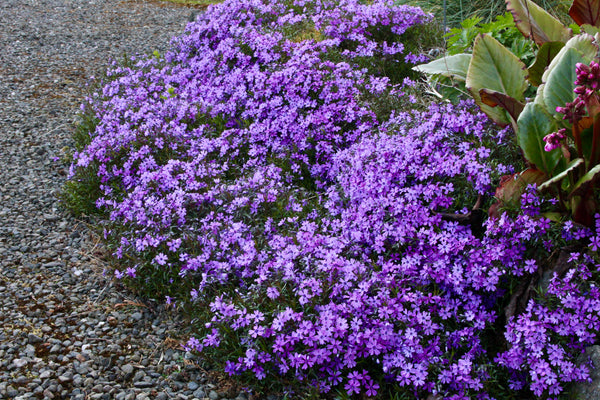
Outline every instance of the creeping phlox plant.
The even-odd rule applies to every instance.
[[[95,123],[87,145],[73,156],[72,180],[89,179],[90,170],[96,173],[101,194],[95,204],[107,214],[105,236],[120,264],[114,274],[148,294],[167,295],[191,312],[193,335],[185,347],[222,364],[225,371],[259,387],[279,382],[280,389],[386,397],[394,389],[422,399],[429,394],[456,399],[508,397],[505,387],[520,395],[555,396],[563,392],[566,384],[589,377],[589,365],[574,362],[585,347],[596,341],[600,295],[593,282],[597,275],[596,252],[600,240],[592,231],[568,225],[565,230],[543,216],[544,203],[533,187],[522,195],[522,211],[509,210],[485,221],[481,208],[502,174],[515,172],[498,161],[498,152],[512,145],[508,131],[493,130],[484,114],[474,112],[471,102],[382,115],[372,101],[378,98],[410,99],[401,88],[410,86],[405,65],[420,60],[401,42],[406,31],[430,20],[420,9],[377,2],[311,0],[277,3],[231,0],[208,9],[176,40],[168,53],[112,66],[100,91],[90,97],[82,111]],[[548,261],[566,242],[584,242],[559,269]]]

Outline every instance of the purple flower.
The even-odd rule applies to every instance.
[[[159,265],[165,265],[168,259],[166,255],[162,253],[160,253],[154,258],[154,262]]]
[[[347,393],[350,395],[354,393],[360,393],[361,389],[361,374],[355,371],[351,372],[348,376],[348,381],[344,387]]]

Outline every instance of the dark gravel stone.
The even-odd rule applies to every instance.
[[[44,340],[42,338],[34,334],[30,333],[29,335],[28,333],[28,343],[31,344],[35,344],[40,343]]]

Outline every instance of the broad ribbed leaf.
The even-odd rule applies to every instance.
[[[578,181],[575,185],[573,191],[569,195],[569,197],[578,196],[582,196],[592,183],[598,179],[600,179],[600,163],[590,170],[581,178]]]
[[[569,14],[578,25],[588,24],[593,26],[600,27],[600,0],[574,0],[572,5],[569,10]]]
[[[546,69],[555,57],[565,45],[563,42],[545,42],[538,51],[535,61],[528,69],[529,76],[528,78],[530,83],[535,86],[538,86],[542,84],[542,77]]]
[[[544,102],[547,106],[549,111],[558,118],[562,117],[556,111],[556,107],[564,107],[567,102],[571,102],[575,99],[574,88],[574,82],[576,78],[576,72],[575,67],[577,63],[584,61],[582,55],[574,49],[570,48],[562,56],[560,61],[548,77],[543,95],[544,97]]]
[[[505,94],[494,91],[491,91],[487,89],[481,89],[479,93],[483,103],[491,107],[495,107],[499,106],[506,110],[506,111],[515,123],[516,122],[525,105],[513,98]]]
[[[540,46],[547,42],[559,41],[564,43],[571,37],[572,31],[538,5],[529,0],[506,0],[507,10],[511,12],[516,25],[519,30],[524,36],[532,39]]]
[[[588,34],[582,33],[568,40],[566,44],[554,58],[542,76],[542,81],[547,83],[549,75],[561,60],[562,54],[572,48],[577,50],[584,57],[585,61],[589,63],[598,53],[598,46],[595,42],[593,36]]]
[[[545,86],[546,86],[543,82],[537,89],[536,97],[534,98],[533,102],[539,105],[545,109],[546,107],[543,98],[543,93],[545,90]]]
[[[472,57],[467,74],[466,86],[482,110],[493,120],[502,125],[507,125],[510,121],[507,114],[503,109],[486,105],[482,100],[479,93],[483,89],[504,94],[520,102],[524,101],[524,93],[528,86],[526,67],[524,63],[495,39],[485,34],[477,37],[474,43]]]
[[[543,107],[535,103],[528,103],[520,115],[518,120],[517,141],[523,152],[526,159],[540,170],[550,176],[552,176],[555,169],[563,157],[560,149],[555,149],[549,152],[545,151],[543,138],[547,135],[557,130],[557,124],[553,117],[543,109]]]
[[[563,179],[567,177],[569,173],[574,171],[581,166],[585,162],[583,158],[577,158],[569,163],[566,168],[566,169],[552,178],[548,180],[538,187],[539,191],[543,191],[549,188],[555,184],[560,184]]]
[[[564,107],[567,102],[571,102],[575,99],[574,88],[574,82],[576,79],[576,64],[581,62],[585,63],[589,63],[598,52],[598,48],[593,42],[593,36],[583,34],[571,39],[556,56],[552,61],[543,76],[545,86],[543,92],[543,100],[549,112],[557,118],[562,119],[562,115],[556,112],[556,107]]]
[[[413,70],[430,75],[440,75],[455,78],[464,81],[466,77],[471,58],[471,54],[458,54],[450,56],[446,56],[428,63],[413,67]]]

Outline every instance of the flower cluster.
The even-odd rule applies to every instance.
[[[566,384],[572,382],[589,380],[591,364],[580,361],[585,348],[597,341],[597,333],[600,328],[600,292],[597,286],[600,263],[597,256],[598,245],[600,238],[589,229],[566,222],[563,227],[562,237],[573,244],[560,249],[560,254],[552,269],[540,272],[541,279],[540,286],[543,296],[530,299],[524,311],[517,316],[511,316],[506,327],[505,336],[510,348],[497,356],[496,361],[499,365],[505,366],[511,370],[510,387],[516,390],[527,386],[536,396],[558,399]],[[596,232],[600,227],[600,215],[596,215]],[[587,250],[583,245],[588,239],[589,243]]]
[[[576,351],[546,337],[554,352],[541,354],[531,346],[540,331],[526,328],[532,319],[554,318],[555,304],[539,301],[508,323],[507,340],[514,346],[500,355],[489,340],[514,284],[541,271],[543,255],[552,250],[553,225],[540,215],[540,199],[528,192],[523,198],[524,212],[487,220],[471,207],[492,192],[494,181],[511,169],[491,158],[503,135],[492,130],[485,115],[473,111],[473,103],[429,106],[426,110],[379,115],[367,99],[380,96],[402,97],[402,89],[364,60],[382,58],[398,64],[416,59],[398,39],[409,29],[430,19],[421,9],[384,2],[305,0],[272,3],[260,0],[228,0],[200,15],[164,56],[133,59],[130,65],[113,65],[101,90],[90,98],[84,109],[98,119],[89,144],[74,156],[73,175],[90,168],[97,172],[102,193],[96,204],[108,213],[106,235],[122,265],[114,275],[149,286],[159,275],[164,277],[169,302],[185,303],[196,315],[195,334],[186,347],[223,361],[226,372],[260,380],[275,377],[312,386],[325,393],[334,390],[373,396],[392,387],[423,397],[432,394],[458,399],[493,397],[494,371],[505,368],[516,374],[531,371],[532,391],[560,392],[559,383],[587,377],[586,367],[570,366]],[[585,312],[565,304],[563,319],[547,323],[558,330],[567,319],[573,323],[560,336],[587,344],[596,336],[580,322],[595,312],[596,291],[574,292],[590,304]],[[560,361],[550,365],[555,381],[543,380],[539,362],[547,356]],[[570,281],[558,279],[549,290],[550,296],[561,297]]]
[[[267,246],[260,250],[261,263],[234,294],[218,296],[210,305],[214,315],[209,327],[210,333],[203,341],[191,339],[190,348],[202,350],[229,340],[227,333],[232,329],[243,341],[245,352],[229,362],[227,369],[232,374],[251,373],[260,378],[274,371],[298,380],[311,382],[324,393],[341,384],[349,392],[377,393],[376,381],[390,380],[415,392],[453,393],[463,396],[482,390],[487,374],[481,362],[485,354],[479,335],[496,317],[487,304],[504,271],[494,266],[494,260],[483,256],[484,243],[474,237],[469,228],[443,220],[439,212],[452,206],[453,178],[469,180],[476,194],[489,190],[491,170],[485,163],[488,153],[487,149],[463,143],[458,154],[454,138],[471,130],[472,135],[485,135],[486,121],[482,115],[465,114],[459,118],[452,106],[434,107],[426,112],[393,116],[376,134],[334,155],[329,172],[333,180],[323,200],[325,212],[297,218],[297,229],[289,229],[285,236],[270,224]],[[483,259],[478,263],[469,261],[470,252],[478,252]],[[510,262],[519,265],[524,261],[512,253]],[[266,298],[277,299],[274,303],[258,302]],[[503,243],[497,253],[500,258],[505,252]],[[381,366],[373,371],[372,362]],[[514,242],[523,242],[520,235]]]
[[[554,271],[548,286],[546,297],[541,301],[530,300],[524,313],[510,320],[507,326],[506,338],[511,346],[509,350],[499,356],[497,360],[500,365],[505,365],[515,371],[524,371],[523,365],[528,365],[525,375],[515,373],[511,384],[513,388],[522,388],[527,381],[532,392],[537,396],[557,396],[563,391],[565,383],[589,379],[590,366],[586,364],[578,364],[574,361],[583,353],[583,349],[597,340],[597,333],[600,328],[600,291],[596,285],[587,283],[592,276],[592,271],[598,272],[599,264],[593,262],[589,256],[574,252],[568,260],[574,265],[563,277]],[[561,346],[560,342],[567,344]]]
[[[181,263],[181,275],[221,253],[234,248],[243,249],[250,264],[252,251],[244,238],[251,227],[242,222],[233,224],[236,232],[219,232],[219,239],[209,240],[221,225],[230,227],[233,216],[248,209],[252,216],[262,206],[275,202],[281,196],[288,198],[297,186],[310,189],[323,184],[331,155],[355,142],[376,123],[375,113],[361,99],[366,90],[375,95],[389,89],[386,79],[374,77],[351,63],[352,57],[336,62],[329,60],[326,54],[347,39],[340,31],[319,41],[312,40],[296,41],[285,38],[289,27],[307,18],[324,23],[323,16],[343,9],[347,24],[356,24],[356,31],[396,23],[396,34],[428,19],[428,15],[413,7],[389,7],[377,2],[367,6],[347,1],[341,9],[333,2],[279,4],[230,1],[210,9],[187,27],[186,34],[175,40],[173,49],[161,60],[154,58],[138,60],[134,68],[115,66],[109,73],[109,81],[90,103],[100,121],[89,145],[75,156],[75,167],[84,168],[97,162],[103,195],[96,203],[110,212],[110,219],[120,225],[130,226],[118,241],[116,254],[154,252],[152,264],[156,267]],[[202,247],[202,255],[191,255],[171,243],[196,242],[197,238],[203,239],[192,248]],[[376,41],[347,32],[353,40],[371,48],[381,47]],[[170,233],[174,224],[181,235],[174,239]],[[130,266],[128,274],[134,276],[139,265]],[[230,197],[237,197],[236,201],[221,208]]]
[[[576,66],[576,80],[574,84],[578,87],[575,88],[575,93],[583,96],[584,99],[589,98],[594,92],[600,88],[600,66],[596,61],[592,61],[589,66],[580,62]]]
[[[546,143],[544,147],[545,151],[549,152],[561,146],[562,142],[567,138],[566,129],[567,128],[563,128],[558,131],[547,135],[543,139]]]
[[[576,79],[574,83],[575,87],[574,92],[577,96],[573,102],[567,103],[565,107],[557,107],[556,111],[565,115],[563,118],[573,124],[578,123],[586,114],[586,110],[591,117],[599,111],[598,91],[600,83],[600,65],[593,60],[589,65],[581,63],[577,63],[576,68]]]

